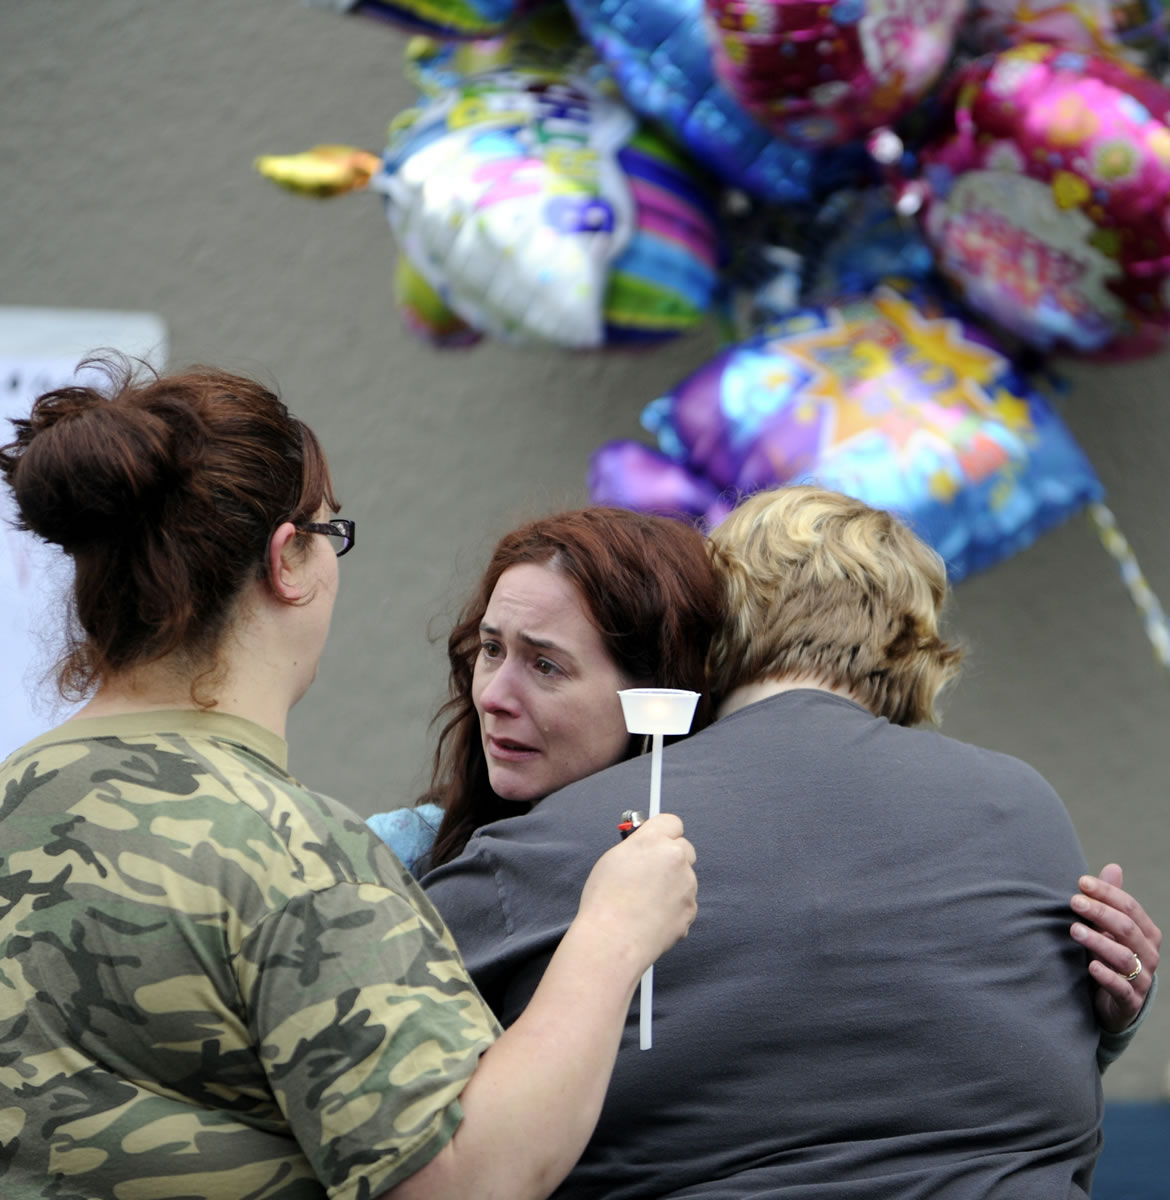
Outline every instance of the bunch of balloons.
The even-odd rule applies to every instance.
[[[826,240],[845,235],[840,196],[881,187],[914,252],[911,277],[934,276],[937,286],[1013,345],[1099,357],[1149,353],[1166,344],[1170,328],[1170,90],[1159,78],[1170,58],[1170,6],[1159,0],[516,0],[308,0],[430,34],[407,48],[421,103],[397,118],[368,186],[380,193],[405,266],[399,303],[411,327],[440,344],[492,338],[582,348],[671,337],[695,327],[720,296],[743,286],[735,266],[764,260],[777,241],[803,261],[801,301],[833,299],[812,291]],[[729,197],[753,212],[755,244],[730,214]],[[853,233],[852,257],[875,259],[874,247]]]
[[[659,444],[609,443],[593,455],[589,483],[594,500],[717,521],[745,490],[810,478],[903,514],[945,556],[954,579],[1013,553],[1080,506],[1101,502],[1100,482],[1023,364],[1054,352],[1101,359],[1155,352],[1170,343],[1170,0],[305,0],[312,4],[387,22],[412,35],[405,57],[419,103],[394,117],[382,151],[332,146],[257,161],[265,175],[296,189],[328,195],[363,188],[380,196],[399,254],[394,296],[407,327],[437,347],[468,346],[481,339],[589,350],[663,341],[722,314],[730,343],[717,357],[648,406],[642,420]]]

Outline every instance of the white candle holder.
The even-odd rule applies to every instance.
[[[652,736],[650,804],[648,816],[653,817],[660,813],[661,781],[661,759],[664,735],[684,735],[690,729],[700,693],[682,689],[654,688],[635,688],[618,691],[628,733]],[[644,972],[640,987],[640,1048],[646,1050],[652,1047],[652,1029],[653,965]]]
[[[700,693],[681,689],[653,688],[635,688],[618,691],[627,730],[633,734],[654,734],[671,735],[684,734],[689,731]]]

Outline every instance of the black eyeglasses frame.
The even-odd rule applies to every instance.
[[[298,531],[340,536],[343,540],[342,547],[335,553],[338,558],[342,557],[352,549],[355,543],[355,521],[351,519],[334,518],[327,522],[314,522],[297,525]]]

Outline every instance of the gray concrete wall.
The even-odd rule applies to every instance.
[[[156,310],[170,326],[173,364],[210,361],[277,380],[290,403],[324,437],[347,514],[360,522],[360,548],[342,563],[343,582],[330,645],[316,686],[292,717],[293,769],[364,813],[410,801],[425,779],[431,746],[427,721],[445,686],[440,636],[494,536],[523,516],[586,500],[583,477],[588,452],[610,437],[637,436],[641,406],[711,354],[708,333],[651,354],[606,356],[512,351],[490,345],[468,352],[434,353],[403,332],[391,305],[392,244],[377,199],[365,194],[320,203],[282,193],[252,173],[252,157],[338,140],[380,149],[386,122],[414,98],[400,71],[401,40],[381,26],[304,9],[294,0],[7,0],[0,8],[0,197],[0,303]],[[1091,865],[1117,859],[1146,908],[1170,928],[1170,674],[1157,664],[1117,572],[1083,519],[1077,518],[1025,553],[957,588],[951,624],[971,649],[966,676],[947,705],[945,729],[956,736],[1016,754],[1046,774],[1068,803]],[[1170,602],[1166,471],[1170,446],[1170,357],[1124,365],[1078,366],[1061,410],[1095,464],[1155,592]],[[1135,1048],[1106,1078],[1107,1093],[1116,1097],[1158,1096],[1170,1053],[1170,999],[1165,998]]]

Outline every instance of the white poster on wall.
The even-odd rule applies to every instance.
[[[61,648],[66,596],[70,581],[70,562],[58,549],[14,528],[15,509],[7,486],[0,488],[0,759],[33,737],[66,719],[70,710],[56,694],[52,670]],[[91,352],[108,347],[164,368],[167,354],[165,323],[152,313],[0,306],[0,444],[8,444],[15,434],[11,419],[27,415],[35,398],[46,391],[80,381],[77,364]]]

